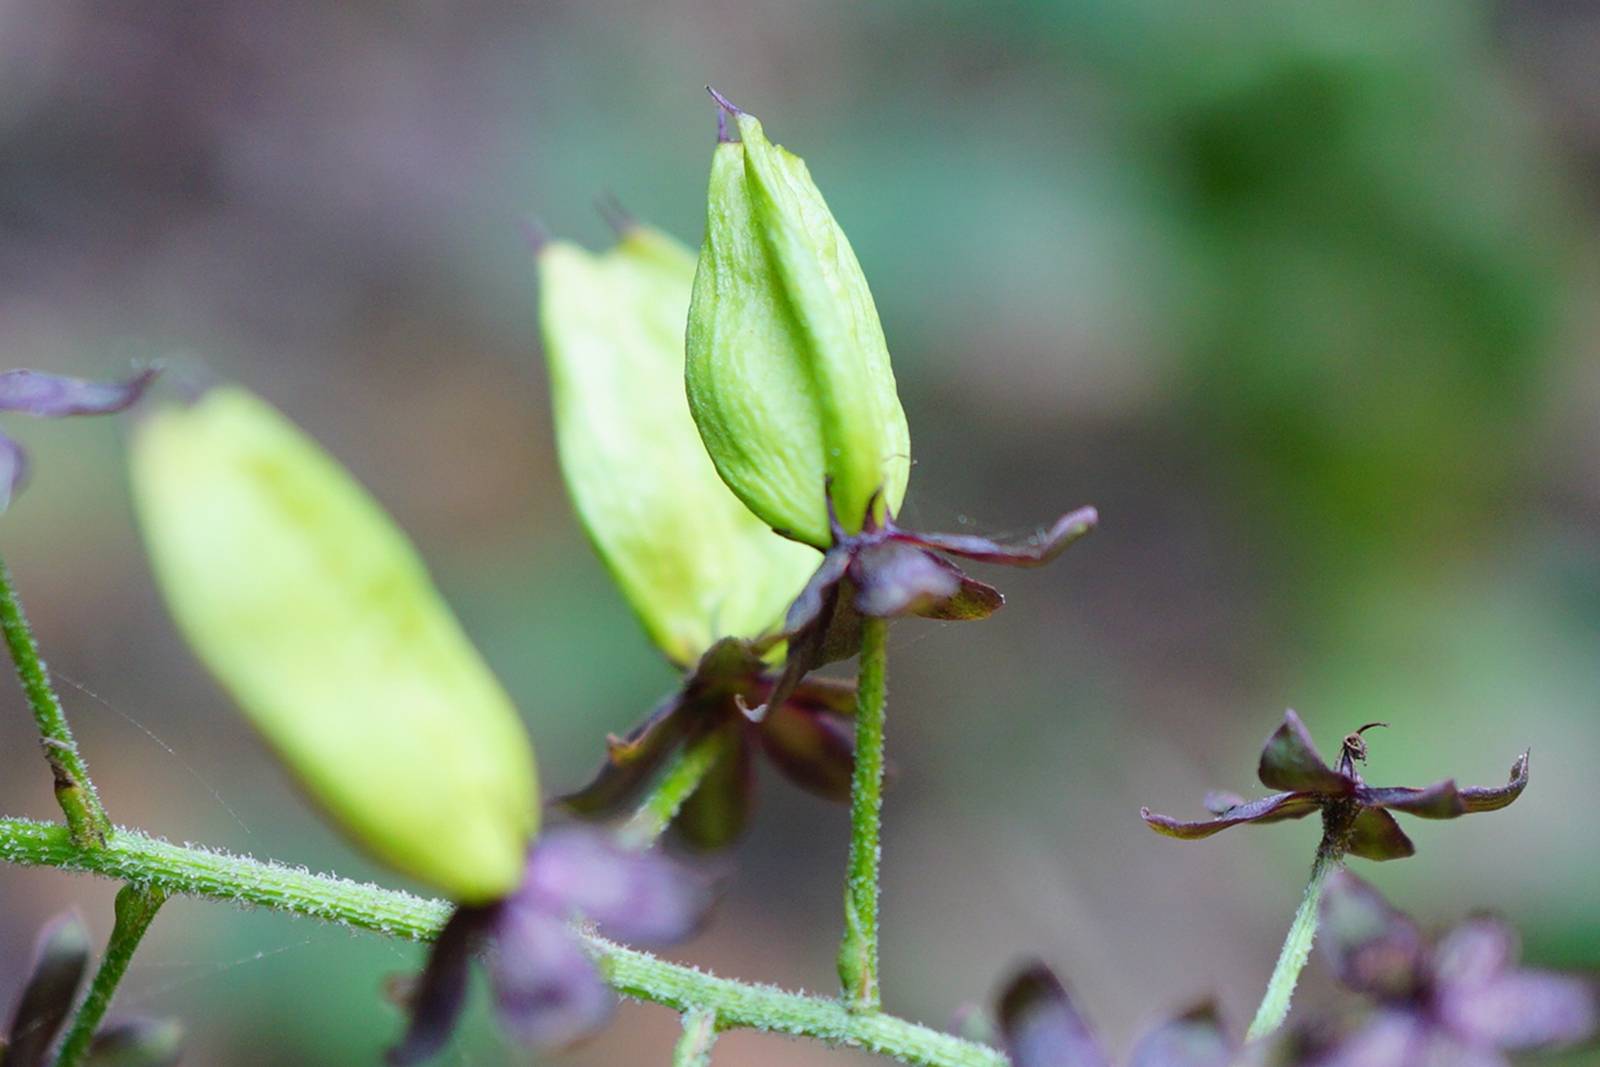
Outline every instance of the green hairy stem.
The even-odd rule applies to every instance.
[[[719,759],[727,753],[730,740],[724,731],[716,730],[697,740],[683,749],[655,787],[621,829],[619,836],[625,847],[645,848],[655,843],[669,826],[683,805],[700,785]]]
[[[453,908],[447,901],[420,898],[406,893],[217,851],[174,845],[125,828],[114,833],[102,849],[75,844],[66,826],[21,819],[0,819],[0,861],[102,875],[173,896],[195,896],[275,909],[399,938],[425,942],[435,937]],[[699,1010],[713,1013],[719,1030],[748,1029],[816,1039],[834,1045],[863,1049],[916,1067],[1009,1067],[1003,1053],[893,1016],[852,1012],[841,1002],[720,978],[582,933],[583,938],[602,975],[620,995],[687,1013]]]
[[[683,1032],[675,1048],[671,1067],[709,1067],[713,1048],[718,1034],[716,1013],[706,1009],[694,1009],[683,1016]]]
[[[1328,877],[1341,866],[1341,858],[1337,850],[1324,845],[1318,851],[1304,895],[1292,922],[1268,985],[1267,991],[1247,1032],[1247,1041],[1253,1041],[1269,1035],[1281,1027],[1289,1014],[1292,997],[1300,975],[1307,963],[1318,926],[1320,900]]]
[[[874,1012],[880,1005],[879,974],[878,921],[881,819],[884,766],[884,732],[886,701],[887,620],[868,618],[863,621],[856,724],[856,754],[852,786],[851,831],[845,898],[845,929],[837,966],[846,999],[853,1011]]]
[[[55,778],[55,794],[76,843],[85,846],[102,844],[111,825],[78,748],[59,699],[50,682],[48,671],[14,588],[8,568],[0,558],[0,628],[15,665],[16,672],[36,722],[44,751]]]
[[[166,898],[161,890],[130,884],[119,891],[114,904],[114,926],[104,955],[84,1001],[80,1006],[58,1052],[54,1067],[78,1067],[90,1050],[93,1039],[111,1003],[117,987],[127,970],[134,953]]]

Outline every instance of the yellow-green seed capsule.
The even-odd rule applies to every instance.
[[[735,113],[740,142],[719,144],[714,154],[708,196],[707,231],[695,282],[687,333],[687,381],[690,406],[706,446],[724,480],[747,506],[775,529],[820,548],[830,545],[829,499],[846,534],[860,532],[870,506],[896,510],[904,495],[909,474],[909,435],[877,312],[859,263],[800,158],[769,142],[753,115]]]
[[[691,665],[721,636],[754,637],[780,628],[785,610],[819,562],[814,550],[777,536],[730,493],[717,474],[691,418],[684,390],[684,330],[695,267],[694,255],[667,235],[633,224],[614,249],[598,256],[565,241],[546,244],[538,252],[542,321],[562,470],[575,506],[597,550],[655,642],[676,664]]]
[[[137,429],[131,457],[134,496],[159,585],[180,628],[198,654],[309,793],[353,838],[386,863],[467,903],[485,903],[505,895],[520,882],[528,842],[539,824],[533,750],[514,707],[435,588],[411,544],[353,477],[275,409],[240,388],[218,388],[188,408],[171,408],[148,417]]]

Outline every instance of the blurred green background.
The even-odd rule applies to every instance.
[[[1560,0],[1184,4],[1181,0],[719,3],[710,0],[210,3],[5,0],[0,13],[0,364],[98,375],[159,355],[241,381],[283,407],[353,467],[416,538],[452,601],[525,710],[550,790],[573,787],[595,766],[605,732],[627,727],[672,681],[586,546],[558,483],[521,216],[597,245],[609,238],[590,201],[610,189],[638,215],[697,241],[718,86],[807,159],[868,270],[893,351],[918,460],[905,516],[922,527],[1015,531],[1084,502],[1101,507],[1103,528],[1045,572],[995,574],[1011,606],[985,625],[903,623],[893,632],[891,749],[901,771],[887,810],[885,974],[892,1009],[940,1025],[1025,952],[1056,964],[1117,1048],[1156,1016],[1214,994],[1239,1027],[1258,998],[1310,861],[1316,828],[1293,823],[1182,845],[1144,830],[1138,806],[1195,815],[1205,788],[1250,786],[1258,744],[1292,704],[1331,751],[1345,731],[1374,718],[1373,781],[1500,783],[1515,753],[1533,747],[1533,787],[1512,810],[1450,824],[1408,822],[1419,857],[1362,871],[1431,924],[1489,907],[1515,919],[1538,962],[1600,968],[1600,715],[1600,340],[1595,203],[1600,187],[1600,11]],[[9,422],[34,450],[36,482],[4,521],[3,543],[114,817],[166,835],[391,881],[341,842],[300,799],[182,647],[156,598],[129,515],[117,425]],[[367,1064],[398,1031],[379,984],[420,961],[420,950],[269,914],[182,900],[167,907],[132,971],[119,1006],[187,1021],[194,1064]],[[766,774],[760,814],[717,924],[680,956],[739,976],[831,989],[846,820]],[[106,930],[111,887],[51,872],[0,870],[0,1003],[37,923],[69,903]],[[18,691],[0,684],[0,811],[51,818],[53,800]],[[662,1009],[629,1007],[608,1035],[552,1063],[664,1063],[676,1021]],[[718,1060],[787,1067],[871,1061],[776,1039],[735,1034]],[[480,1017],[446,1063],[529,1063]],[[1302,1007],[1346,1004],[1314,965]]]

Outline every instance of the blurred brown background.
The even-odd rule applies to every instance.
[[[907,518],[927,528],[1020,529],[1083,502],[1101,506],[1104,527],[1045,572],[997,575],[1011,606],[985,625],[899,624],[893,636],[891,750],[902,771],[888,807],[885,972],[892,1009],[940,1025],[1026,951],[1057,964],[1116,1047],[1158,1014],[1213,994],[1240,1026],[1258,998],[1308,868],[1316,829],[1294,823],[1185,846],[1145,831],[1137,807],[1196,814],[1206,787],[1249,787],[1259,742],[1293,704],[1325,745],[1372,718],[1374,781],[1500,783],[1516,751],[1533,747],[1533,787],[1514,809],[1452,824],[1411,823],[1418,859],[1362,870],[1431,924],[1490,907],[1518,921],[1539,962],[1599,968],[1600,439],[1595,200],[1600,187],[1600,14],[1590,4],[1235,0],[1199,15],[1179,0],[785,2],[131,2],[0,0],[0,364],[104,376],[154,356],[244,382],[287,410],[358,472],[417,540],[466,623],[523,706],[551,791],[591,771],[606,731],[626,727],[672,682],[582,540],[556,474],[521,215],[597,245],[608,238],[589,201],[611,189],[638,215],[696,241],[715,116],[701,86],[715,83],[807,159],[865,263],[889,335],[917,453]],[[7,422],[34,450],[36,482],[3,521],[3,543],[108,804],[117,820],[170,836],[391,881],[336,838],[300,800],[180,644],[155,597],[128,510],[116,425]],[[184,1019],[195,1064],[367,1064],[398,1030],[377,992],[384,975],[417,965],[419,950],[271,914],[182,901],[166,908],[124,987],[120,1007]],[[765,775],[761,814],[718,924],[681,956],[739,976],[830,990],[846,818]],[[47,871],[0,870],[0,1003],[39,921],[72,902],[104,933],[112,887]],[[0,684],[0,811],[50,818],[54,807],[19,692]],[[607,1036],[553,1063],[664,1063],[676,1021],[662,1009],[630,1007]],[[869,1061],[777,1039],[733,1035],[717,1059],[782,1067]],[[446,1062],[526,1064],[480,1016]],[[1344,1004],[1314,965],[1302,1006]]]

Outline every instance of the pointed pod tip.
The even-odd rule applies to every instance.
[[[627,210],[615,193],[608,188],[595,197],[594,206],[603,219],[612,229],[619,239],[626,237],[640,226],[637,218]]]

